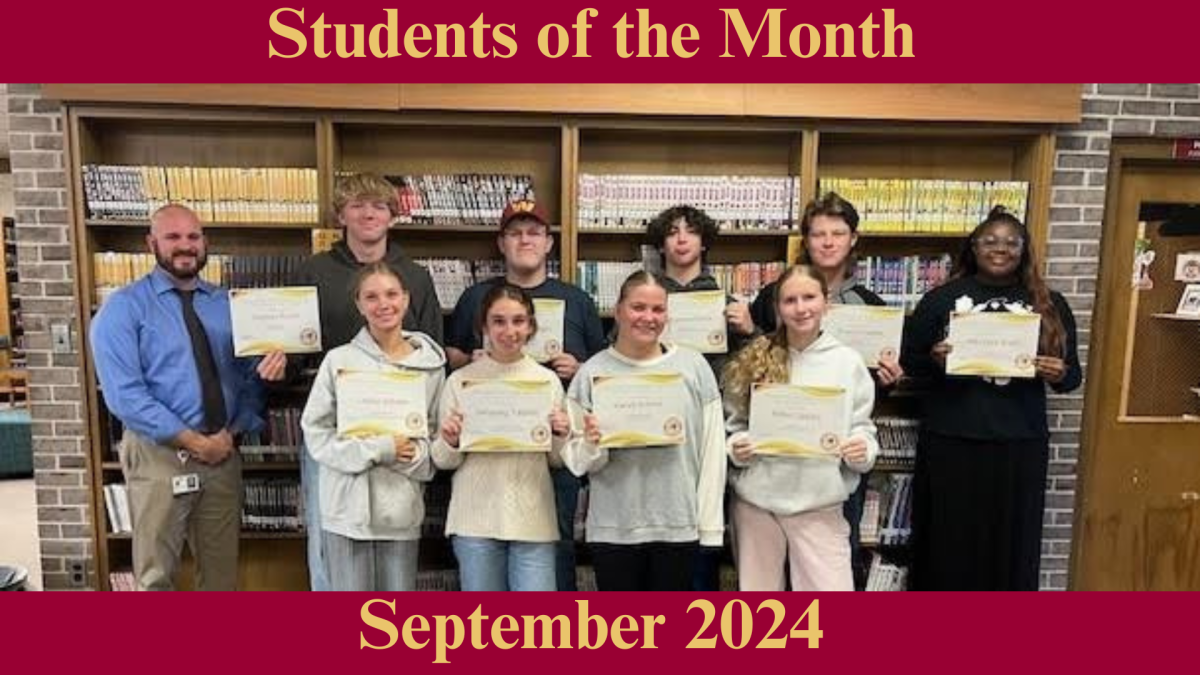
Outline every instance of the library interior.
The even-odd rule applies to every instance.
[[[702,234],[699,263],[730,323],[710,372],[731,409],[726,380],[748,344],[780,339],[796,379],[827,364],[786,345],[804,317],[784,303],[807,281],[784,273],[801,260],[820,271],[818,223],[831,218],[850,228],[843,289],[862,288],[875,314],[828,311],[849,301],[830,288],[822,337],[852,324],[878,337],[894,317],[893,377],[884,375],[883,356],[854,366],[873,377],[868,470],[849,457],[742,457],[719,424],[720,467],[707,469],[700,440],[668,462],[702,487],[686,496],[689,523],[653,542],[650,558],[678,559],[675,543],[702,540],[686,566],[697,590],[747,590],[759,531],[778,530],[792,588],[814,580],[796,571],[814,563],[789,529],[839,528],[856,590],[883,591],[965,586],[1053,590],[1200,590],[1200,84],[674,85],[475,85],[461,84],[165,85],[4,84],[0,89],[0,583],[4,590],[134,590],[148,586],[154,553],[134,535],[153,508],[136,480],[131,438],[176,464],[203,464],[182,443],[179,460],[123,413],[137,410],[111,363],[154,370],[154,344],[96,350],[95,326],[110,302],[131,313],[138,280],[182,274],[159,248],[161,207],[180,204],[203,227],[203,246],[194,260],[203,288],[252,290],[325,284],[314,262],[359,253],[345,214],[368,198],[345,187],[388,183],[384,247],[428,274],[429,287],[403,272],[406,308],[430,307],[436,321],[426,352],[446,353],[435,377],[442,392],[461,385],[454,369],[502,346],[469,341],[502,333],[476,317],[482,295],[470,289],[502,277],[521,288],[514,260],[544,225],[543,276],[577,292],[600,325],[596,338],[561,376],[565,412],[584,391],[597,412],[597,380],[570,382],[576,367],[594,374],[602,355],[641,326],[626,298],[641,298],[633,273],[654,271],[672,299],[699,286],[674,277],[677,241]],[[326,289],[320,289],[323,344],[270,379],[258,365],[261,430],[239,433],[225,467],[234,462],[237,590],[310,590],[316,556],[343,566],[349,529],[331,523],[346,496],[304,484],[344,469],[312,449],[313,389],[328,343]],[[613,500],[651,482],[653,450],[595,447],[583,409],[573,412],[536,479],[560,531],[554,549],[558,590],[618,588],[625,529],[607,520]],[[451,471],[438,458],[447,433],[435,400],[416,448],[430,469],[416,484],[413,589],[446,592],[482,582],[461,562],[479,542],[454,504],[455,485],[482,451]],[[1032,314],[1037,355],[1010,372],[930,356],[929,343],[987,341],[957,316],[973,313]],[[988,275],[1012,259],[1015,296],[951,297],[937,310],[938,289],[989,287]],[[837,465],[841,494],[817,510],[791,515],[772,507],[803,502],[827,467]],[[197,530],[164,584],[181,589],[197,588]],[[704,542],[704,481],[718,471],[719,542]],[[548,335],[584,329],[532,292]],[[502,484],[498,470],[489,483],[498,514],[524,489]],[[359,296],[340,297],[340,314],[375,326]],[[1005,565],[970,555],[995,548],[1018,570],[958,570]],[[186,304],[178,333],[189,356],[195,346]],[[712,317],[673,299],[666,305],[694,322]],[[509,548],[509,585],[517,589],[515,567],[530,561]],[[379,447],[346,434],[333,449]],[[631,516],[662,524],[678,516],[652,510]],[[382,472],[366,483],[328,483],[384,491]],[[954,450],[1005,459],[951,461]],[[688,444],[708,426],[684,420]],[[769,425],[748,412],[740,433]],[[995,474],[1028,471],[1023,482],[1002,483]],[[661,495],[639,495],[628,509],[659,503]],[[579,469],[593,450],[609,464]],[[217,484],[215,464],[191,474]],[[399,443],[382,468],[406,462]],[[926,318],[934,338],[916,350]],[[566,510],[559,478],[573,485]],[[989,329],[1020,332],[997,318]],[[1032,421],[1004,418],[1033,409]],[[695,351],[682,339],[669,350]]]

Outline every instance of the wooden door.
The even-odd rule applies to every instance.
[[[1175,315],[1187,283],[1175,280],[1175,257],[1178,252],[1200,251],[1200,235],[1167,236],[1161,220],[1145,220],[1147,203],[1200,203],[1200,162],[1171,162],[1168,145],[1146,141],[1114,145],[1103,239],[1100,278],[1088,372],[1070,587],[1081,590],[1200,590],[1200,395],[1191,390],[1200,386],[1200,322]],[[1156,253],[1149,269],[1154,288],[1134,290],[1135,246],[1140,235]]]

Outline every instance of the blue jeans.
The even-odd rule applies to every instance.
[[[322,540],[323,534],[321,519],[319,489],[319,463],[314,460],[308,452],[306,446],[302,444],[300,448],[300,464],[307,538],[307,558],[311,591],[333,591],[327,568]]]
[[[556,591],[555,566],[555,543],[516,542],[474,537],[452,536],[452,544],[459,566],[461,591]]]
[[[564,468],[550,470],[555,491],[556,511],[559,534],[559,540],[556,545],[556,570],[557,590],[562,591],[576,591],[575,547],[574,530],[580,482],[570,471]]]

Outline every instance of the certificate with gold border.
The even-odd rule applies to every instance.
[[[838,304],[830,305],[821,326],[839,341],[857,351],[869,368],[877,367],[880,360],[896,361],[899,357],[904,324],[904,309],[897,307],[892,307]]]
[[[947,341],[952,347],[947,359],[946,374],[995,377],[1032,378],[1036,375],[1035,358],[1037,354],[1041,317],[1035,313],[987,312],[956,313],[951,314]]]
[[[262,355],[275,351],[300,354],[320,352],[322,348],[318,294],[316,286],[256,289],[232,289],[229,294],[235,357]]]
[[[426,374],[400,370],[380,371],[342,369],[335,374],[335,390],[337,401],[337,427],[339,438],[359,438],[400,435],[410,438],[428,438],[429,432]]]
[[[697,291],[672,293],[668,295],[668,323],[665,333],[665,339],[669,342],[689,347],[703,353],[725,354],[728,350],[725,312],[727,298],[723,290]]]
[[[629,448],[678,445],[685,441],[685,418],[687,390],[682,375],[678,373],[643,373],[645,374],[595,375],[592,379],[592,393],[593,411],[599,422],[601,433],[600,448]]]
[[[840,457],[839,450],[849,434],[849,412],[844,388],[830,387],[762,383],[752,386],[749,419],[749,434],[754,444],[756,454],[782,456],[823,458],[837,461]]]
[[[553,408],[553,383],[547,380],[504,379],[463,380],[460,400],[463,419],[459,450],[465,452],[549,452],[551,448],[551,428],[549,419]]]
[[[540,363],[549,361],[562,354],[564,350],[564,329],[566,302],[560,299],[546,298],[534,298],[533,301],[538,328],[535,334],[526,345],[524,351],[532,358]]]

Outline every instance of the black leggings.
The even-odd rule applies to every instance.
[[[692,589],[694,560],[699,550],[697,542],[681,543],[652,543],[625,545],[594,543],[589,545],[598,589],[602,591],[687,591]]]

